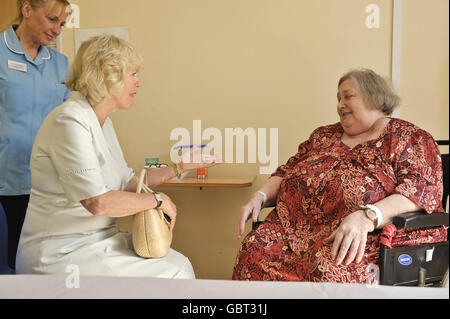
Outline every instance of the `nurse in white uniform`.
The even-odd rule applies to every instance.
[[[162,204],[151,193],[135,194],[136,184],[133,180],[133,172],[126,164],[109,115],[115,111],[128,109],[132,106],[135,94],[141,85],[137,72],[143,60],[130,44],[116,37],[105,35],[88,40],[82,44],[75,59],[71,78],[67,85],[73,92],[72,97],[49,114],[38,133],[31,153],[31,165],[32,185],[29,204],[19,243],[16,265],[16,274],[66,274],[66,266],[77,265],[82,275],[139,276],[171,278],[196,278],[189,259],[171,248],[165,257],[157,259],[141,259],[134,253],[130,233],[118,229],[114,218],[131,215],[159,205],[171,219],[171,229],[176,222],[176,207],[169,197],[161,192]],[[155,174],[148,174],[149,186],[153,187],[188,170],[216,165],[209,158],[200,163],[182,163],[161,169]]]

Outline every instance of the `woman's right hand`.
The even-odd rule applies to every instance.
[[[170,198],[170,197],[163,193],[159,193],[161,196],[163,200],[162,204],[160,207],[163,211],[164,213],[170,217],[171,221],[170,220],[169,230],[172,231],[174,227],[176,220],[177,210],[176,206]]]
[[[252,195],[252,196],[248,203],[241,207],[240,217],[240,221],[239,221],[237,238],[240,239],[245,229],[245,225],[248,220],[252,217],[254,222],[258,222],[258,217],[260,212],[263,207],[264,201],[263,195],[257,192]]]

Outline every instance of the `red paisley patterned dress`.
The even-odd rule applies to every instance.
[[[432,136],[427,132],[408,122],[398,119],[391,119],[386,126],[379,138],[358,145],[351,149],[339,140],[344,132],[340,123],[319,128],[314,131],[308,140],[299,145],[298,153],[289,159],[285,165],[280,166],[272,176],[283,177],[275,209],[268,215],[264,223],[247,235],[241,245],[234,267],[233,280],[264,280],[363,283],[374,274],[368,264],[377,263],[379,256],[379,232],[369,233],[364,257],[361,263],[354,262],[347,266],[335,264],[331,257],[331,244],[323,242],[340,224],[345,217],[358,209],[360,205],[375,203],[392,194],[401,194],[410,199],[429,213],[443,211],[441,202],[442,194],[442,170],[440,152]],[[400,230],[398,236],[404,242],[413,242],[417,243],[446,241],[447,231],[443,226],[429,230]]]

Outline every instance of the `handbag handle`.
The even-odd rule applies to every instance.
[[[146,180],[146,169],[142,169],[139,175],[139,179],[136,181],[136,175],[134,178],[135,180],[137,183],[136,193],[141,193],[144,183],[145,178]]]
[[[146,184],[147,176],[147,171],[146,169],[142,169],[139,175],[139,179],[136,175],[133,177],[134,180],[137,184],[136,193],[141,193],[141,191],[145,192],[146,193],[154,193],[154,191],[149,188]]]

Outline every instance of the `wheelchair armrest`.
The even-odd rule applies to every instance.
[[[446,225],[449,225],[449,213],[434,213],[428,214],[424,211],[420,211],[418,212],[410,212],[397,216],[393,218],[393,223],[398,229],[405,228],[419,228],[434,227]]]

